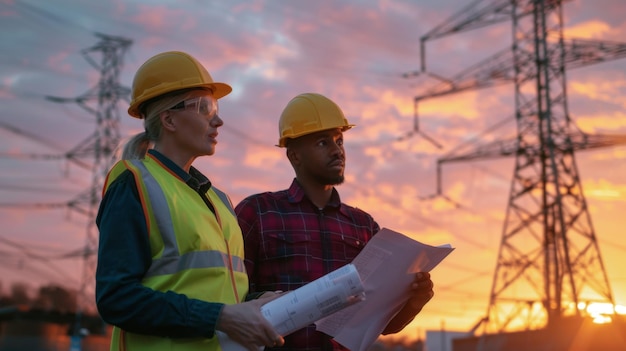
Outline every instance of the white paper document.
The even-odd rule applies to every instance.
[[[364,288],[356,268],[353,264],[349,264],[297,289],[285,293],[279,297],[263,305],[261,311],[263,315],[280,335],[285,336],[331,314],[354,304],[364,299]],[[225,334],[221,332],[217,332],[221,348],[225,351],[232,351],[245,350],[242,346],[234,342]]]
[[[406,236],[386,228],[382,228],[367,244],[362,251],[353,261],[365,288],[366,300],[355,306],[351,306],[320,320],[316,322],[316,329],[330,335],[338,342],[352,351],[365,351],[371,346],[382,332],[388,323],[400,310],[408,299],[408,292],[414,279],[414,274],[421,271],[428,272],[437,266],[448,254],[454,250],[450,245],[432,246],[421,243]]]

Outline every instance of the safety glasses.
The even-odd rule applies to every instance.
[[[218,103],[216,98],[204,96],[185,100],[170,108],[172,110],[191,110],[203,116],[206,116],[211,118],[218,114]]]

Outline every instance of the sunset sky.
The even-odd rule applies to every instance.
[[[227,192],[235,204],[251,193],[287,188],[294,175],[282,149],[273,146],[278,142],[277,121],[282,109],[291,98],[303,92],[317,92],[332,98],[356,127],[345,134],[347,158],[346,182],[338,187],[343,201],[370,212],[379,224],[431,245],[450,244],[457,249],[432,272],[436,296],[401,336],[411,339],[431,329],[467,330],[486,313],[513,171],[513,158],[456,163],[443,166],[443,197],[435,197],[437,160],[474,137],[497,139],[515,132],[512,84],[427,100],[419,106],[421,131],[441,145],[440,149],[419,134],[407,135],[413,128],[413,98],[438,81],[409,73],[420,69],[420,37],[473,1],[347,0],[291,1],[116,0],[106,1],[53,0],[0,0],[0,258],[0,280],[4,293],[13,282],[24,282],[34,287],[55,282],[78,290],[83,267],[79,254],[85,243],[88,217],[62,206],[51,208],[53,204],[66,204],[91,187],[91,173],[64,159],[30,158],[19,155],[60,155],[76,147],[95,130],[94,117],[76,104],[51,102],[45,96],[76,98],[94,87],[100,75],[80,53],[98,42],[95,32],[132,39],[133,43],[123,60],[120,82],[129,87],[136,69],[153,54],[171,50],[186,51],[203,62],[215,80],[232,84],[234,92],[220,101],[220,114],[225,124],[220,130],[216,155],[197,160],[195,164],[218,187]],[[624,239],[626,204],[626,145],[577,152],[578,169],[616,304],[626,305],[626,246]],[[567,71],[570,117],[587,133],[626,134],[626,58]],[[511,22],[507,22],[466,33],[449,36],[426,43],[428,70],[447,78],[511,46]],[[564,4],[565,36],[626,43],[626,3],[622,0],[573,0]],[[121,133],[125,137],[143,130],[141,122],[126,115],[127,102],[121,101]],[[484,133],[498,123],[504,127]]]

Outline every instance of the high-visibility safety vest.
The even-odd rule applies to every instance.
[[[215,215],[210,211],[201,197],[181,179],[148,153],[144,160],[121,160],[110,170],[105,183],[104,193],[117,177],[126,170],[130,170],[134,176],[148,229],[152,258],[151,266],[142,280],[142,284],[157,291],[173,291],[194,299],[231,304],[242,302],[248,290],[248,280],[243,261],[244,254],[242,234],[230,202],[224,193],[212,187],[206,194],[215,209]],[[113,327],[110,351],[145,351],[149,350],[188,351],[221,351],[217,337],[209,338],[178,339],[130,333]]]

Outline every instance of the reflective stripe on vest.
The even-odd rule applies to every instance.
[[[173,274],[187,269],[198,268],[229,268],[229,255],[220,251],[210,250],[189,252],[180,257],[174,228],[166,198],[164,193],[161,187],[156,180],[148,170],[141,160],[131,160],[130,162],[139,170],[147,191],[155,218],[164,243],[164,250],[161,258],[155,258],[145,276],[146,278],[163,275]],[[245,273],[245,267],[242,258],[235,256],[231,256],[233,271]],[[230,202],[224,193],[216,189],[214,190],[234,214]]]
[[[211,188],[214,190],[214,191],[222,201],[224,204],[228,205],[228,208],[233,215],[234,216],[236,217],[236,214],[233,208],[232,204],[230,200],[225,193],[214,187]]]

